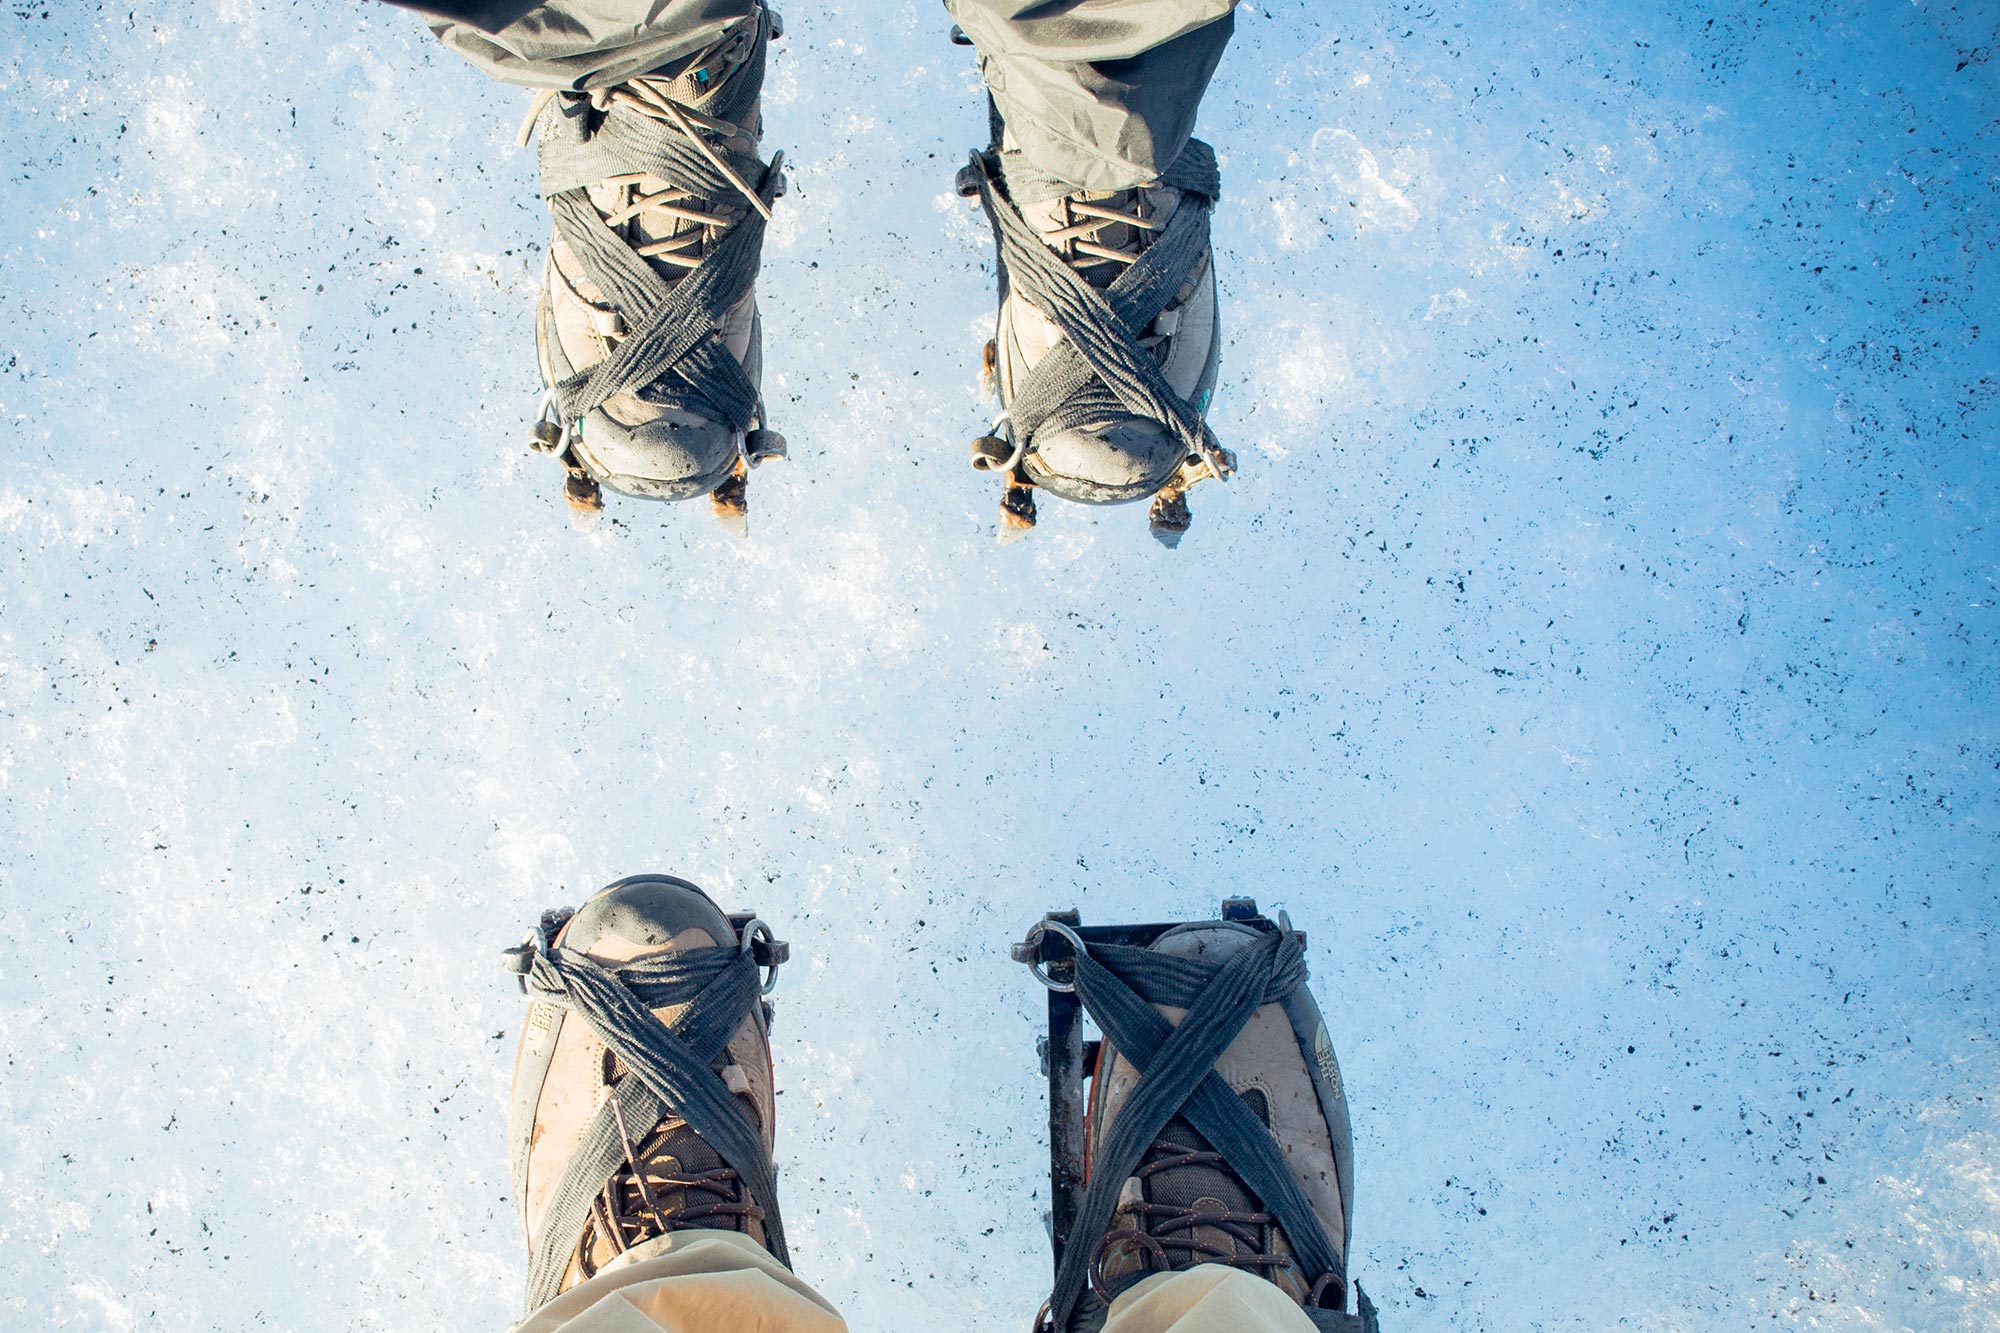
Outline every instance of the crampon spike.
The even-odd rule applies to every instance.
[[[747,465],[740,459],[735,470],[710,496],[712,512],[725,529],[740,538],[748,538]]]
[[[1019,481],[1010,481],[1003,494],[1000,509],[999,542],[1009,544],[1027,535],[1035,526],[1037,519],[1036,505],[1032,487]]]
[[[1163,545],[1171,549],[1176,548],[1191,525],[1191,514],[1184,491],[1163,490],[1154,497],[1149,516],[1152,535]]]
[[[598,482],[581,471],[573,471],[566,477],[564,492],[572,524],[580,528],[587,528],[595,523],[604,510],[604,503]]]

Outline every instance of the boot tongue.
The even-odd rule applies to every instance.
[[[735,72],[749,62],[757,37],[755,23],[741,26],[718,45],[671,63],[651,73],[633,78],[630,82],[671,99],[685,108],[699,112],[709,112],[718,92],[724,87]]]
[[[743,1187],[739,1178],[716,1181],[714,1190],[671,1183],[668,1177],[692,1177],[724,1168],[727,1163],[685,1122],[667,1122],[648,1137],[634,1154],[644,1175],[643,1186],[629,1165],[613,1177],[609,1187],[616,1192],[618,1220],[601,1214],[585,1232],[583,1257],[588,1260],[578,1280],[603,1269],[629,1248],[688,1225],[746,1232],[760,1244],[765,1243],[760,1221],[726,1213],[679,1221],[688,1209],[742,1199]],[[603,1227],[609,1220],[620,1234],[612,1236]]]
[[[658,210],[645,210],[621,221],[614,227],[634,249],[696,233],[700,233],[700,239],[675,248],[675,253],[691,261],[704,258],[708,250],[720,238],[720,229],[670,215]],[[616,216],[638,197],[656,195],[668,189],[668,182],[648,173],[634,185],[596,185],[589,188],[590,201],[607,217]],[[670,286],[691,272],[691,264],[677,264],[659,257],[648,257],[649,266]]]
[[[667,100],[700,117],[712,116],[724,101],[723,90],[748,62],[756,41],[754,29],[744,28],[724,44],[648,75],[637,76],[621,87],[647,101]],[[681,258],[699,261],[727,229],[675,217],[661,211],[647,210],[621,221],[616,227],[635,248],[698,233],[701,239],[675,251]],[[594,185],[589,191],[592,202],[607,217],[619,215],[633,200],[669,191],[670,182],[648,173],[631,186]],[[705,200],[678,200],[698,211],[737,221],[747,209],[740,197]],[[702,130],[711,144],[730,142],[738,148],[755,149],[756,128],[734,125],[726,140],[704,121]],[[648,264],[670,284],[685,276],[692,266],[651,257]]]
[[[655,1178],[675,1175],[692,1176],[723,1168],[723,1160],[706,1141],[684,1123],[669,1130],[664,1141],[645,1154],[641,1162],[648,1170],[648,1186],[664,1210],[670,1213],[678,1210],[691,1201],[687,1196],[693,1192],[699,1199],[706,1191],[690,1191]]]
[[[1261,1206],[1235,1175],[1219,1165],[1203,1162],[1158,1171],[1148,1181],[1150,1202],[1202,1216],[1228,1213],[1239,1215],[1257,1212]],[[1235,1222],[1229,1226],[1215,1224],[1194,1226],[1182,1232],[1189,1239],[1229,1255],[1262,1252],[1260,1244],[1245,1242],[1246,1234],[1262,1242],[1265,1228]],[[1170,1155],[1165,1145],[1174,1145],[1194,1152],[1214,1152],[1211,1143],[1188,1121],[1176,1117],[1162,1132],[1155,1152],[1162,1157]]]
[[[1050,239],[1080,224],[1101,223],[1093,231],[1065,240],[1050,240],[1051,248],[1088,283],[1100,289],[1108,288],[1124,271],[1125,265],[1077,249],[1077,240],[1135,256],[1148,249],[1162,232],[1090,216],[1069,207],[1076,202],[1115,213],[1134,213],[1163,227],[1178,205],[1181,192],[1170,187],[1153,186],[1109,192],[1081,192],[1020,207],[1022,216],[1038,231]]]
[[[718,99],[717,95],[743,63],[741,53],[711,54],[704,62],[674,74],[662,73],[637,77],[630,81],[674,102],[685,109],[704,114],[713,114],[709,109]],[[738,129],[749,138],[749,130]]]
[[[743,1187],[738,1178],[714,1182],[714,1188],[687,1187],[671,1183],[665,1177],[693,1177],[725,1169],[727,1164],[711,1145],[684,1122],[666,1129],[664,1139],[648,1147],[639,1159],[647,1174],[646,1186],[664,1214],[670,1218],[685,1209],[741,1199]],[[700,1225],[724,1229],[744,1229],[746,1219],[725,1214],[704,1219]],[[636,1184],[629,1189],[634,1196],[638,1195]]]

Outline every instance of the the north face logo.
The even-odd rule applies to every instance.
[[[1315,1042],[1315,1058],[1319,1071],[1335,1094],[1340,1093],[1340,1077],[1337,1063],[1327,1030],[1322,1024],[1317,1032]]]

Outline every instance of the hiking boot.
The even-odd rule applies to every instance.
[[[528,942],[507,955],[532,999],[517,1059],[510,1109],[511,1174],[530,1249],[528,1308],[532,1311],[651,1239],[692,1228],[741,1232],[788,1264],[771,1163],[775,1107],[762,967],[773,976],[788,952],[759,920],[727,916],[692,883],[665,876],[637,876],[610,885],[575,913],[551,912]]]
[[[758,157],[766,49],[779,30],[775,14],[761,9],[703,51],[605,90],[541,93],[522,129],[522,143],[533,133],[554,225],[536,315],[538,357],[546,394],[533,445],[563,461],[571,506],[586,513],[602,509],[602,487],[642,498],[674,500],[727,492],[717,514],[740,520],[745,508],[742,483],[752,465],[785,453],[783,438],[766,428],[761,397],[761,328],[754,288],[765,225],[783,188],[780,154],[767,164]]]
[[[978,155],[960,179],[960,192],[980,197],[999,237],[1002,297],[985,365],[1003,410],[994,432],[973,445],[974,466],[1008,474],[1002,527],[1026,528],[1035,521],[1030,487],[1091,505],[1154,499],[1154,532],[1172,546],[1189,524],[1183,493],[1196,480],[1233,471],[1233,458],[1215,442],[1203,421],[1217,378],[1220,348],[1218,308],[1207,217],[1216,191],[1212,152],[1195,140],[1172,169],[1155,185],[1111,192],[1082,191],[1055,195],[1010,148]]]
[[[1151,1274],[1222,1265],[1251,1272],[1308,1312],[1317,1328],[1374,1333],[1374,1309],[1357,1290],[1358,1314],[1346,1314],[1353,1169],[1349,1120],[1338,1064],[1319,1008],[1307,989],[1302,939],[1280,913],[1276,922],[1255,916],[1254,904],[1230,903],[1223,919],[1169,927],[1072,929],[1055,916],[1044,920],[1017,952],[1054,991],[1072,990],[1103,1033],[1101,1043],[1081,1048],[1090,1086],[1080,1134],[1082,1193],[1064,1192],[1063,1116],[1053,1116],[1058,1214],[1066,1218],[1053,1293],[1039,1328],[1084,1333],[1101,1327],[1112,1300]],[[1067,1038],[1051,1026],[1051,1059]]]
[[[1300,1266],[1283,1228],[1210,1141],[1184,1117],[1176,1115],[1159,1133],[1126,1183],[1093,1265],[1093,1285],[1104,1300],[1151,1271],[1176,1270],[1210,1262],[1247,1268],[1267,1278],[1306,1308],[1343,1308],[1345,1284],[1342,1272],[1307,1272]],[[1350,1128],[1336,1058],[1317,1005],[1303,986],[1286,999],[1259,1006],[1214,1063],[1215,1070],[1275,1140],[1321,1225],[1345,1261],[1352,1193]],[[1175,927],[1151,945],[1156,953],[1218,965],[1259,940],[1256,932],[1238,923],[1219,921]],[[1089,1119],[1091,1146],[1111,1126],[1139,1079],[1139,1071],[1107,1040],[1100,1051]]]

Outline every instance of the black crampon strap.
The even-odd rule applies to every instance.
[[[764,1209],[765,1245],[780,1262],[790,1266],[771,1164],[750,1108],[717,1075],[712,1063],[760,1000],[758,965],[748,948],[731,945],[693,949],[628,963],[606,964],[565,946],[536,946],[523,980],[532,998],[558,1006],[581,1018],[626,1068],[584,1135],[550,1198],[530,1261],[527,1302],[531,1312],[555,1297],[582,1236],[594,1199],[627,1160],[620,1124],[652,1128],[670,1111],[681,1119],[738,1174],[751,1199]],[[652,1009],[683,1004],[687,1006],[671,1025],[661,1024]]]
[[[1018,153],[975,152],[971,163],[982,205],[996,233],[1002,298],[1015,289],[1055,324],[1065,338],[1018,383],[1007,408],[1015,439],[1025,440],[1031,450],[1037,432],[1097,424],[1109,417],[1131,415],[1162,424],[1178,438],[1189,456],[1207,459],[1219,477],[1228,473],[1226,455],[1196,408],[1171,388],[1154,357],[1139,345],[1139,337],[1177,296],[1209,249],[1209,219],[1220,187],[1213,149],[1192,138],[1157,184],[1181,190],[1183,197],[1165,231],[1102,292],[1073,271],[1020,213],[1015,201],[1018,190],[1045,183]]]
[[[1085,1239],[1105,1235],[1125,1184],[1170,1119],[1183,1115],[1210,1143],[1282,1228],[1302,1272],[1309,1278],[1331,1275],[1346,1289],[1344,1257],[1330,1240],[1276,1141],[1240,1096],[1212,1068],[1261,1005],[1281,1001],[1307,981],[1302,944],[1295,931],[1272,929],[1218,965],[1129,946],[1096,943],[1075,958],[1075,992],[1111,1047],[1141,1075],[1107,1131],[1093,1145],[1090,1174],[1055,1281],[1050,1306],[1052,1328],[1066,1331],[1087,1288],[1094,1246]],[[1306,1311],[1324,1328],[1356,1333],[1372,1328],[1373,1307],[1364,1304],[1361,1317],[1330,1311]],[[1161,1016],[1157,1004],[1186,1010],[1178,1025]]]
[[[1357,1310],[1353,1314],[1330,1310],[1309,1310],[1305,1312],[1315,1328],[1323,1333],[1380,1333],[1376,1308],[1357,1281],[1354,1286]]]
[[[757,277],[766,223],[733,181],[675,125],[614,103],[600,118],[583,94],[567,93],[549,100],[536,124],[541,183],[558,231],[590,279],[619,313],[627,331],[609,358],[552,386],[561,419],[574,422],[618,392],[640,394],[648,403],[684,407],[745,432],[756,422],[758,392],[721,337],[719,321],[751,291]],[[747,212],[692,271],[670,285],[607,224],[588,199],[588,187],[607,178],[635,172],[649,173],[720,208],[734,201]],[[754,50],[702,114],[735,124],[750,116],[764,80],[769,11],[759,14]],[[766,163],[755,155],[710,143],[710,150],[770,206],[782,191],[781,154]]]

